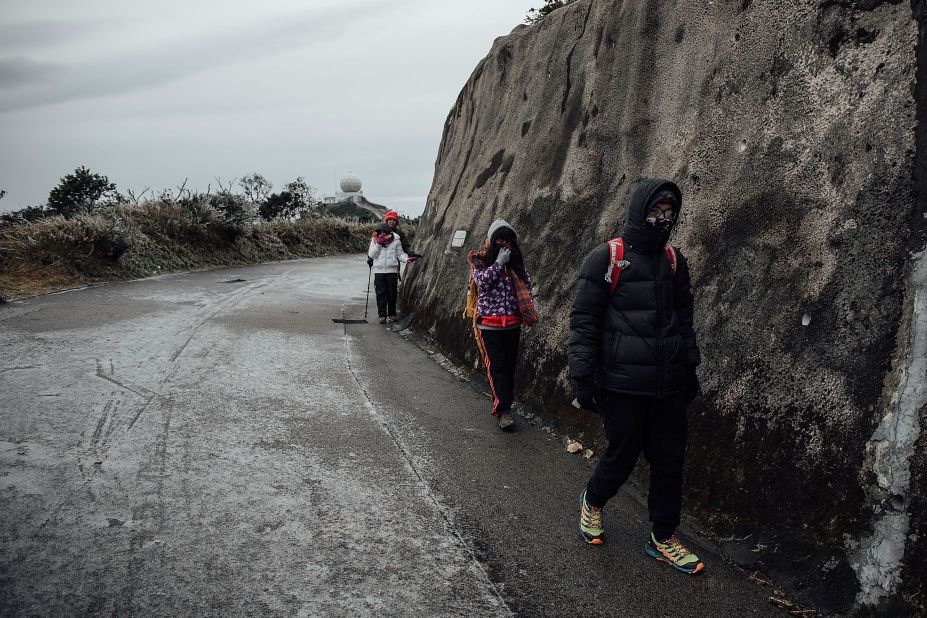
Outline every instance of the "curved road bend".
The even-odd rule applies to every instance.
[[[524,421],[515,434],[502,435],[492,426],[484,397],[449,374],[412,343],[374,323],[342,326],[331,318],[362,316],[367,270],[363,256],[316,259],[175,275],[34,298],[0,307],[0,615],[424,615],[483,616],[530,615],[775,615],[764,594],[707,551],[708,571],[698,579],[679,575],[643,556],[647,511],[626,491],[606,511],[610,542],[601,549],[583,546],[575,529],[577,494],[589,472],[588,464]]]

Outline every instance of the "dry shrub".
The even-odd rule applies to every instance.
[[[341,252],[362,252],[368,248],[372,226],[333,217],[301,219],[295,221],[275,220],[260,223],[255,227],[263,232],[274,236],[292,251],[301,249],[300,252],[312,255]]]
[[[68,219],[60,216],[48,217],[35,222],[3,227],[0,231],[0,255],[4,262],[19,262],[45,265],[62,264],[76,266],[89,260],[115,262],[134,244],[132,232],[125,219],[110,212],[103,211],[96,214],[86,214]]]
[[[207,200],[193,197],[179,201],[154,200],[141,205],[121,204],[71,218],[52,216],[34,222],[0,226],[0,296],[13,297],[93,282],[146,276],[155,271],[186,270],[228,264],[237,264],[333,254],[366,251],[373,226],[335,218],[302,219],[294,221],[278,220],[243,224],[228,221],[211,207]]]
[[[161,200],[151,201],[136,207],[125,207],[128,215],[136,221],[141,232],[152,238],[162,237],[185,242],[207,242],[212,231],[223,226],[218,214],[205,199],[191,199],[177,201]]]

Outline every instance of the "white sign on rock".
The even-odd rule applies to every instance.
[[[467,234],[466,230],[458,230],[454,232],[454,234],[451,243],[451,247],[463,247]]]

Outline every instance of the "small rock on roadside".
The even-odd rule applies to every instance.
[[[581,451],[583,448],[581,443],[572,441],[567,444],[566,449],[569,453],[574,454]]]

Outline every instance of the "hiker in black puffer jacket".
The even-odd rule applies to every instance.
[[[609,444],[581,496],[580,530],[587,543],[598,545],[605,541],[601,510],[629,477],[642,451],[650,464],[651,474],[648,506],[653,529],[644,551],[686,573],[698,573],[704,564],[681,544],[674,534],[680,520],[682,475],[687,433],[686,407],[700,391],[695,367],[701,362],[693,326],[693,300],[687,261],[680,251],[666,244],[682,207],[681,191],[671,180],[643,178],[631,194],[628,216],[622,234],[623,260],[613,259],[609,243],[598,246],[586,257],[579,274],[576,294],[570,317],[568,360],[578,406],[601,413]],[[613,292],[608,277],[618,277]]]

